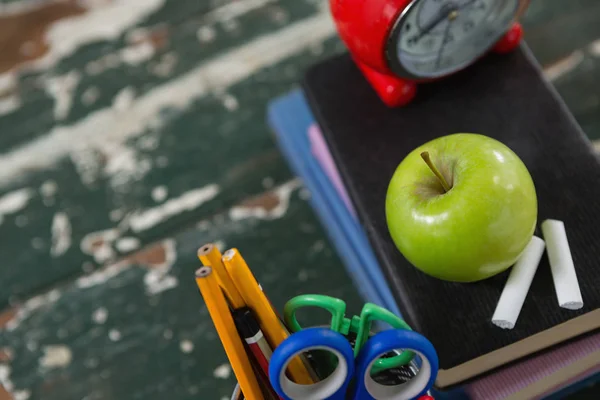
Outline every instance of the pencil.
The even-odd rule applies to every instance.
[[[216,245],[210,243],[203,246],[198,250],[197,255],[204,266],[211,266],[216,273],[219,285],[223,290],[233,309],[244,307],[246,305],[228,274],[222,262],[222,256]]]
[[[244,394],[244,397],[252,399],[263,399],[262,392],[243,344],[238,334],[232,317],[222,291],[218,284],[216,274],[212,274],[212,268],[208,266],[204,266],[196,271],[196,282],[206,304],[208,310],[232,367],[241,389]]]
[[[240,253],[237,249],[231,249],[225,252],[222,259],[226,269],[247,306],[252,309],[266,338],[272,349],[276,348],[290,335],[277,315],[263,291],[260,288],[255,278]],[[298,384],[312,384],[314,382],[307,367],[298,357],[292,359],[288,367],[291,378]]]

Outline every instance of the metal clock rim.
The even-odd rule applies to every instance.
[[[397,42],[400,37],[397,33],[403,24],[402,23],[410,11],[420,2],[426,0],[411,0],[409,4],[405,7],[396,19],[387,36],[384,53],[386,63],[391,71],[399,77],[416,81],[437,78],[450,75],[459,71],[475,61],[471,60],[459,65],[444,75],[436,76],[421,76],[414,74],[406,69],[398,59],[397,54]],[[530,0],[518,0],[518,9],[507,28],[510,28],[510,25],[519,20],[529,6]],[[495,41],[491,41],[489,46],[487,46],[481,54],[486,54],[500,38],[499,36]]]

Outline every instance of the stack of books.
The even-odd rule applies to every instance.
[[[268,120],[289,163],[311,192],[311,203],[363,298],[395,312],[435,345],[440,361],[440,371],[436,383],[436,398],[506,399],[557,398],[600,380],[600,275],[598,266],[600,209],[597,205],[600,194],[600,163],[589,142],[553,88],[544,80],[541,69],[524,45],[512,55],[500,57],[490,55],[466,71],[439,82],[420,86],[417,99],[406,107],[391,109],[382,104],[346,53],[313,67],[307,72],[301,88],[274,100],[268,110]],[[507,272],[474,284],[449,283],[427,276],[410,265],[397,250],[388,234],[385,219],[385,195],[388,183],[397,165],[411,150],[434,138],[456,132],[480,133],[498,139],[513,149],[526,164],[535,182],[539,205],[539,221],[552,217],[566,222],[585,307],[576,311],[558,308],[547,258],[542,260],[515,329],[505,330],[491,324],[491,318],[507,278]]]

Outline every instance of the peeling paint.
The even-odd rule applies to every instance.
[[[47,93],[54,98],[54,116],[57,121],[65,119],[68,115],[72,106],[74,93],[81,78],[80,72],[75,71],[71,71],[64,75],[51,77],[45,80],[45,88]]]
[[[17,109],[21,106],[21,100],[18,91],[18,83],[17,78],[15,73],[6,73],[4,74],[0,74],[0,116],[11,113]]]
[[[238,1],[230,2],[218,8],[217,8],[206,14],[205,19],[208,21],[220,22],[222,23],[233,20],[242,16],[243,15],[272,3],[276,2],[276,0],[246,0],[242,1]]]
[[[600,39],[596,40],[589,45],[588,50],[591,55],[595,57],[600,57]]]
[[[34,191],[28,188],[23,188],[6,194],[0,197],[0,223],[2,223],[3,217],[6,215],[13,214],[23,209],[28,203],[33,196]]]
[[[116,242],[115,246],[119,252],[123,253],[127,253],[137,249],[140,247],[140,240],[134,237],[125,237],[120,239]]]
[[[312,44],[325,40],[334,34],[335,30],[328,11],[324,10],[316,15],[290,25],[280,30],[258,38],[225,53],[194,68],[180,77],[155,88],[136,99],[125,116],[118,113],[110,107],[93,112],[86,117],[69,126],[56,126],[47,134],[29,142],[7,154],[0,155],[0,184],[11,181],[23,173],[50,166],[64,157],[81,148],[88,148],[109,155],[116,145],[122,145],[129,138],[141,135],[150,127],[157,130],[167,121],[160,118],[160,111],[167,107],[174,110],[186,109],[194,100],[204,96],[214,89],[223,89],[243,80],[258,70],[271,65],[309,48]],[[143,3],[142,12],[159,0],[127,2],[132,10]],[[137,10],[132,14],[139,16],[141,11]],[[113,4],[122,5],[123,1],[117,1]],[[75,38],[79,32],[70,32]]]
[[[115,97],[112,105],[113,109],[118,112],[124,112],[128,110],[131,106],[135,98],[135,90],[132,86],[127,86],[119,91]]]
[[[237,98],[230,94],[225,94],[222,99],[223,103],[223,104],[227,110],[231,111],[235,111],[239,108],[239,104]]]
[[[108,334],[110,340],[113,341],[119,341],[122,337],[122,336],[121,332],[115,329],[111,329]]]
[[[199,28],[197,32],[197,39],[202,43],[208,43],[213,42],[216,36],[216,32],[214,28],[210,26],[206,25]]]
[[[75,283],[75,286],[79,288],[88,288],[102,284],[106,282],[110,279],[118,275],[125,270],[129,269],[130,265],[122,263],[117,263],[101,269],[88,275],[78,278]]]
[[[155,52],[155,48],[152,43],[146,42],[141,42],[141,43],[124,48],[121,52],[121,57],[124,62],[129,65],[134,66],[141,64],[149,60],[154,56]]]
[[[61,297],[61,293],[58,289],[54,289],[46,293],[31,298],[21,305],[16,307],[16,311],[10,320],[7,321],[5,326],[8,331],[14,331],[19,326],[21,322],[27,319],[31,314],[33,312],[42,307],[47,307],[56,302]]]
[[[104,324],[106,321],[108,317],[108,311],[105,307],[101,307],[97,309],[96,309],[92,315],[92,320],[97,324]]]
[[[194,210],[206,202],[211,200],[219,194],[220,189],[218,185],[214,184],[210,184],[204,187],[188,191],[176,198],[169,199],[168,201],[156,207],[141,211],[137,211],[132,214],[129,219],[129,225],[134,232],[144,231],[157,225],[171,217],[184,212]]]
[[[168,188],[165,186],[161,185],[156,187],[152,189],[151,196],[154,201],[158,203],[162,202],[167,198],[168,194]]]
[[[239,205],[232,208],[229,212],[229,216],[232,221],[237,221],[252,218],[267,220],[277,219],[283,217],[289,208],[291,193],[302,186],[299,179],[294,179],[272,190],[254,198],[248,200]]]
[[[194,348],[194,344],[189,340],[182,340],[180,343],[180,349],[182,352],[187,354],[192,352]]]
[[[53,258],[63,255],[71,246],[71,225],[67,214],[63,212],[59,212],[54,215],[51,230],[52,243],[50,252]]]
[[[2,364],[0,364],[0,394],[2,394],[2,386],[9,392],[13,390],[14,386],[10,378],[11,373],[11,369],[8,365]]]
[[[96,102],[100,95],[100,92],[98,88],[94,86],[92,86],[88,88],[82,93],[81,99],[82,103],[87,106],[93,105]]]
[[[227,379],[230,377],[231,373],[231,366],[228,364],[223,364],[219,366],[213,371],[213,375],[215,378],[222,379]]]
[[[52,180],[48,180],[43,183],[40,187],[40,192],[43,197],[47,199],[55,196],[58,190],[58,186],[56,182]]]
[[[556,62],[551,65],[545,67],[543,71],[545,76],[548,80],[553,81],[570,72],[578,67],[584,60],[585,56],[583,51],[577,50],[570,55]]]
[[[15,391],[12,393],[13,397],[14,400],[27,400],[30,398],[31,394],[32,393],[28,390],[17,390],[19,391]]]
[[[111,259],[116,255],[112,247],[112,243],[117,240],[120,235],[119,230],[113,228],[107,230],[89,233],[82,240],[80,246],[81,251],[85,254],[93,256],[97,263],[102,263]]]
[[[62,345],[43,346],[44,355],[39,361],[40,366],[44,368],[50,369],[59,368],[63,368],[67,366],[71,363],[72,359],[72,353],[69,347]]]
[[[148,271],[144,277],[144,281],[146,293],[150,295],[154,295],[174,288],[178,286],[178,280],[176,276],[169,275],[171,268],[176,260],[176,248],[174,240],[167,240],[162,243],[162,248],[164,252],[164,262],[160,265],[156,265]]]

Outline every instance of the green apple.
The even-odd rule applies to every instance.
[[[399,250],[410,263],[427,274],[440,279],[457,282],[471,282],[488,278],[505,270],[514,264],[531,239],[536,225],[537,215],[537,201],[535,188],[531,177],[525,165],[515,153],[499,141],[479,134],[459,133],[434,139],[412,151],[398,166],[389,184],[386,199],[386,218],[391,237]]]

